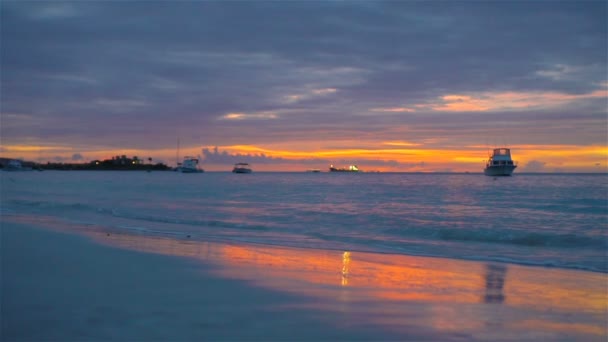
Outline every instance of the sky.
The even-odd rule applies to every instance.
[[[492,148],[509,147],[520,172],[608,172],[608,1],[349,1],[21,1],[3,0],[0,4],[0,156],[45,162],[86,162],[121,155],[134,156],[173,165],[186,155],[198,157],[205,171],[229,171],[236,162],[251,162],[254,171],[300,171],[355,164],[365,171],[422,172],[481,172]]]

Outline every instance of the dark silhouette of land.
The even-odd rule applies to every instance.
[[[130,158],[124,155],[112,157],[111,159],[101,160],[96,160],[86,163],[70,163],[56,162],[38,163],[30,161],[21,161],[20,163],[24,170],[30,169],[35,170],[105,170],[144,171],[165,171],[172,170],[172,168],[162,163],[152,163],[152,158],[141,159],[136,156]],[[6,168],[13,159],[7,158],[0,158],[0,169]]]

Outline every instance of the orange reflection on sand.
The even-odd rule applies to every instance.
[[[309,249],[290,249],[253,245],[234,245],[186,240],[177,240],[157,237],[99,232],[89,232],[89,236],[100,242],[126,248],[149,252],[197,258],[222,266],[218,272],[225,277],[250,280],[261,285],[281,290],[289,289],[310,294],[319,287],[306,286],[312,284],[357,289],[367,297],[393,301],[412,301],[478,303],[500,303],[515,307],[527,307],[544,306],[573,312],[584,307],[586,311],[602,314],[608,312],[608,300],[605,294],[606,275],[587,272],[555,270],[512,265],[492,264],[434,258],[399,255],[329,251]],[[571,278],[564,278],[564,272],[579,275]]]
[[[534,297],[538,305],[544,305],[570,311],[585,308],[591,312],[608,312],[608,298],[606,294],[606,284],[608,284],[608,278],[606,274],[575,271],[569,271],[573,276],[564,279],[562,271],[537,268],[509,267],[510,280],[505,283],[505,292],[509,293],[509,303],[514,306],[524,306],[531,305],[526,298]]]
[[[159,237],[101,232],[86,233],[99,242],[125,248],[154,253],[191,257],[222,266],[217,272],[224,277],[249,280],[260,285],[282,291],[292,291],[309,295],[323,295],[329,289],[336,287],[347,287],[358,291],[360,299],[372,297],[378,299],[394,301],[426,301],[439,302],[443,301],[475,303],[480,301],[481,265],[474,263],[460,262],[450,263],[450,267],[440,267],[441,259],[392,255],[300,249],[288,249],[260,246],[234,245],[186,240],[176,240]]]
[[[448,269],[427,266],[438,265],[433,259],[390,255],[377,256],[373,254],[344,252],[292,249],[271,248],[259,246],[232,246],[228,245],[221,248],[222,264],[226,266],[222,272],[225,276],[237,277],[242,276],[266,286],[273,287],[281,283],[280,279],[291,279],[303,284],[307,283],[334,286],[340,285],[365,291],[365,295],[387,300],[409,300],[475,302],[479,302],[479,293],[480,275],[470,272],[475,265],[462,265]],[[444,289],[441,293],[435,292],[437,288]],[[358,260],[357,255],[364,256]],[[230,274],[235,271],[239,274]]]
[[[384,255],[364,253],[284,249],[259,246],[223,246],[221,252],[223,269],[222,274],[251,280],[260,285],[282,291],[292,291],[310,296],[334,297],[338,282],[337,274],[341,271],[340,287],[348,288],[349,292],[339,291],[339,300],[351,304],[373,300],[388,303],[426,303],[431,311],[427,317],[435,328],[443,331],[480,330],[487,324],[502,324],[509,330],[528,325],[550,333],[574,329],[581,333],[602,336],[607,332],[592,322],[605,320],[607,309],[605,291],[606,275],[584,272],[557,270],[501,264],[486,264],[463,261],[399,255]],[[503,322],[502,310],[462,312],[462,307],[474,307],[480,304],[502,306],[525,312],[560,312],[569,313],[584,312],[582,322],[554,321],[552,317],[546,317]],[[384,324],[393,324],[392,318],[381,316]],[[589,317],[594,317],[593,321],[584,321]],[[306,284],[324,285],[319,287]]]
[[[362,322],[386,325],[398,330],[406,320],[415,325],[430,326],[440,331],[469,331],[483,333],[479,338],[492,340],[500,337],[504,332],[531,331],[551,339],[567,334],[577,333],[604,339],[607,334],[605,327],[608,310],[606,292],[607,274],[502,264],[488,264],[450,259],[343,251],[283,248],[259,245],[239,245],[191,240],[189,236],[176,235],[171,238],[138,234],[130,234],[64,222],[51,218],[33,218],[21,216],[9,216],[3,220],[84,234],[101,243],[133,250],[198,259],[215,266],[209,270],[223,277],[243,280],[281,292],[290,292],[312,298],[306,304],[314,309],[333,310],[354,315],[361,314]]]

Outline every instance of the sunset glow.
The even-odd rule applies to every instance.
[[[85,163],[118,155],[136,156],[175,166],[186,155],[199,157],[207,171],[227,171],[234,162],[250,162],[256,171],[302,171],[312,168],[324,170],[330,165],[359,165],[362,170],[401,172],[480,172],[489,148],[510,147],[520,172],[608,172],[608,55],[605,2],[591,1],[575,8],[568,3],[522,2],[498,2],[479,6],[473,3],[420,4],[416,2],[329,3],[309,2],[225,4],[208,1],[166,5],[176,11],[168,17],[164,7],[136,2],[123,3],[71,2],[65,3],[8,1],[1,7],[1,38],[3,43],[0,142],[0,157],[38,162]],[[124,22],[144,9],[147,14],[135,28],[109,25],[109,19]],[[286,19],[261,21],[253,14],[260,11]],[[547,27],[559,28],[559,33],[547,31]]]
[[[257,171],[304,171],[308,166],[325,170],[331,164],[356,164],[364,171],[405,172],[435,172],[439,171],[460,172],[480,172],[488,156],[490,148],[481,146],[472,146],[461,149],[441,149],[427,148],[422,144],[402,142],[384,142],[364,148],[356,149],[318,150],[311,151],[301,150],[278,150],[251,145],[217,146],[219,151],[224,151],[233,159],[258,159],[255,166]],[[526,171],[526,166],[536,165],[528,172],[606,172],[608,165],[608,146],[585,146],[563,145],[550,146],[536,145],[511,145],[513,157],[522,171]],[[79,162],[108,159],[118,155],[137,156],[144,159],[151,157],[156,162],[162,161],[174,166],[178,151],[169,149],[149,150],[122,150],[116,151],[104,150],[83,152],[84,156],[78,154],[83,151],[68,147],[30,146],[3,146],[3,156],[11,158],[31,160],[44,163],[48,161]],[[212,157],[205,158],[198,147],[189,146],[180,149],[181,156],[187,155],[198,156],[204,168],[210,171],[229,171],[232,164],[227,158],[224,163]],[[537,162],[543,164],[540,170]]]

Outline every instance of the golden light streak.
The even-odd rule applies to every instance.
[[[9,152],[7,153],[16,152],[32,152],[49,151],[53,151],[57,150],[61,151],[65,151],[67,149],[64,147],[55,147],[35,145],[3,145],[2,148],[3,148],[3,152]]]
[[[342,278],[341,285],[343,286],[347,286],[348,284],[348,278],[350,270],[351,254],[351,252],[345,251],[343,254],[342,260],[343,264],[342,269]]]

